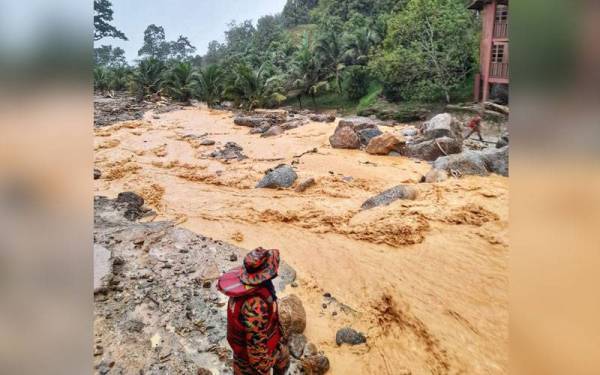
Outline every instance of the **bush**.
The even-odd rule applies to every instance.
[[[356,100],[360,99],[368,93],[370,77],[367,68],[360,66],[352,66],[347,69],[346,76],[344,83],[344,89],[349,99]]]

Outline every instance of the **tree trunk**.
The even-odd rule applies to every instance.
[[[297,95],[299,96],[297,97],[299,104],[301,110],[302,108],[302,104],[301,95]]]

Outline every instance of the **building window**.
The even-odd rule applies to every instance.
[[[495,63],[503,63],[505,60],[505,45],[503,44],[494,44],[492,48],[492,62]]]
[[[495,19],[497,23],[503,23],[507,22],[508,14],[508,6],[504,5],[497,5]]]

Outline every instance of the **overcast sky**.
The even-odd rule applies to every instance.
[[[125,33],[129,40],[125,41],[109,38],[94,42],[96,46],[107,44],[120,47],[125,50],[127,59],[131,62],[138,57],[137,52],[143,44],[143,33],[147,26],[152,23],[164,27],[167,41],[175,40],[179,35],[187,36],[197,49],[197,53],[203,55],[206,51],[209,42],[213,40],[223,41],[226,28],[228,23],[233,20],[240,21],[252,19],[256,25],[256,19],[264,15],[279,13],[284,7],[286,0],[112,0],[114,15],[113,25]]]

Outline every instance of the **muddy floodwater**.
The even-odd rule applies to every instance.
[[[147,220],[173,220],[192,231],[248,249],[260,246],[280,249],[283,259],[297,271],[297,287],[284,291],[299,295],[307,311],[307,338],[319,346],[331,360],[331,374],[503,374],[507,372],[508,276],[508,179],[500,176],[452,178],[437,184],[418,183],[430,168],[430,164],[402,157],[369,155],[363,151],[331,149],[328,140],[337,123],[310,123],[277,136],[265,138],[233,123],[233,115],[228,112],[192,107],[155,116],[149,111],[140,119],[95,129],[95,168],[102,170],[102,177],[95,181],[95,194],[113,197],[124,190],[138,192],[159,216]],[[283,163],[293,165],[298,175],[297,184],[312,177],[317,183],[303,192],[253,188],[267,170]],[[368,198],[398,184],[414,184],[419,193],[416,200],[399,200],[387,206],[361,211],[360,206]],[[366,333],[367,345],[337,347],[335,341],[336,331],[346,325]],[[211,152],[222,148],[228,141],[238,144],[247,158],[220,160],[210,157]],[[325,303],[324,293],[330,293],[339,303]],[[381,127],[383,132],[400,132],[399,128]]]

